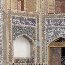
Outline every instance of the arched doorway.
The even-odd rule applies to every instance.
[[[23,36],[19,36],[13,41],[14,53],[14,63],[29,63],[33,62],[33,58],[35,58],[32,56],[35,56],[31,53],[35,52],[33,50],[33,43],[31,39],[25,35],[21,35]]]
[[[49,54],[48,55],[48,61],[49,65],[65,65],[65,38],[60,37],[60,38],[57,39],[50,43],[48,47]]]

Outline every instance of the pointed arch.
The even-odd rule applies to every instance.
[[[65,38],[61,37],[58,38],[51,42],[48,46],[51,47],[65,47],[65,43],[64,45],[65,41]]]

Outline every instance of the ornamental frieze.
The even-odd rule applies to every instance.
[[[48,19],[47,18],[45,22],[46,26],[65,26],[65,18],[49,18]]]
[[[12,24],[15,25],[26,25],[30,26],[28,25],[35,26],[36,24],[36,19],[34,18],[22,17],[23,16],[18,17],[16,16],[12,16]]]

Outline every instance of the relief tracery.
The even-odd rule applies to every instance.
[[[53,40],[59,37],[64,37],[65,35],[65,19],[63,18],[60,19],[58,18],[53,19],[55,18],[51,19],[46,19],[46,28],[47,26],[46,31],[46,37],[47,43],[48,43]]]

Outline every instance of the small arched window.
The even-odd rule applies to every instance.
[[[30,52],[30,42],[25,38],[21,36],[22,37],[17,38],[13,41],[14,49],[14,57],[15,57],[28,58],[30,58],[31,57]]]

